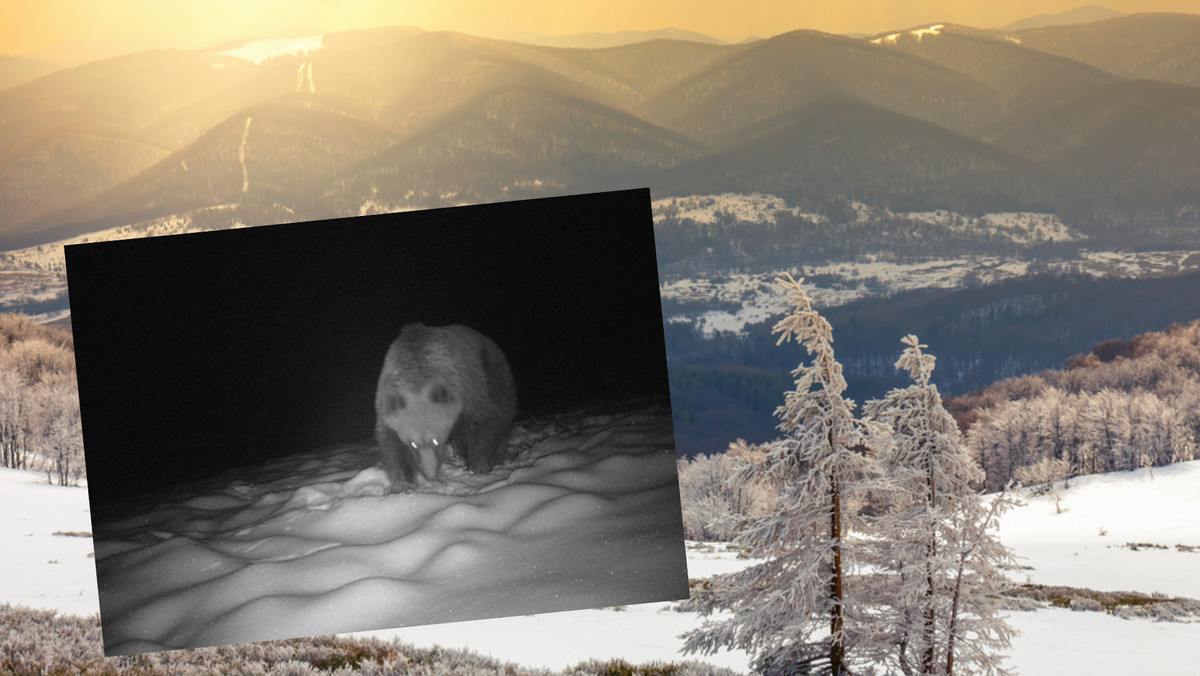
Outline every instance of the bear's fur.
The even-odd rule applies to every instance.
[[[375,436],[381,450],[384,468],[394,488],[402,481],[435,480],[439,474],[441,465],[453,448],[472,472],[487,473],[503,456],[517,407],[516,387],[507,359],[495,341],[464,325],[433,327],[415,323],[404,326],[387,352],[377,386]]]

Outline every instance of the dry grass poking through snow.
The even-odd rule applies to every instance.
[[[1159,594],[1150,595],[1134,592],[1103,592],[1090,589],[1061,586],[1051,586],[1028,583],[1015,586],[1006,591],[1004,595],[1017,599],[1027,599],[1077,611],[1089,611],[1104,612],[1126,619],[1140,617],[1160,621],[1190,622],[1200,617],[1200,602],[1194,599],[1171,597]]]
[[[104,658],[98,618],[61,615],[51,611],[0,603],[0,673],[15,676],[86,674],[93,676],[149,676],[223,674],[310,676],[322,674],[396,676],[502,674],[506,676],[550,676],[559,672],[573,676],[733,676],[736,672],[695,661],[632,665],[622,660],[589,660],[560,672],[524,667],[460,649],[418,648],[395,640],[355,639],[330,636]]]

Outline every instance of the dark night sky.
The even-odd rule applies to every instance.
[[[507,353],[518,383],[522,412],[546,412],[604,400],[668,395],[668,390],[648,189],[73,246],[66,253],[90,489],[96,502],[338,442],[362,442],[372,437],[374,388],[386,349],[405,323],[466,324],[493,338]]]

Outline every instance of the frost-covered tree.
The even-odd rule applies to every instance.
[[[892,428],[892,444],[878,459],[892,490],[892,509],[878,520],[874,540],[879,546],[879,557],[873,564],[879,573],[871,578],[876,594],[873,601],[892,626],[885,631],[894,650],[890,660],[906,675],[951,676],[957,665],[960,673],[1004,674],[995,651],[1008,645],[1012,633],[988,598],[1007,585],[997,567],[1011,557],[991,530],[1006,501],[999,496],[988,507],[973,486],[983,483],[983,473],[967,452],[957,424],[943,406],[937,387],[929,381],[936,361],[911,334],[902,340],[906,346],[895,367],[909,372],[915,384],[903,389],[893,389],[882,399],[869,402],[863,410],[867,418]]]
[[[735,537],[741,522],[745,517],[770,513],[777,492],[774,487],[759,481],[749,481],[739,476],[737,471],[741,464],[762,452],[758,447],[738,438],[724,453],[683,458],[678,461],[678,471],[685,536],[693,540],[728,541]]]
[[[74,359],[70,333],[38,325],[28,316],[0,314],[0,465],[21,469],[41,469],[57,475],[61,483],[74,483],[84,476],[84,468]]]
[[[1070,466],[1065,460],[1061,460],[1050,457],[1045,457],[1028,466],[1018,468],[1014,473],[1014,478],[1023,485],[1030,487],[1035,495],[1055,494],[1055,483],[1069,479],[1070,473]]]
[[[858,566],[868,540],[850,535],[865,530],[858,508],[866,491],[873,486],[873,460],[865,450],[887,436],[855,419],[852,402],[842,396],[847,384],[834,354],[831,325],[814,309],[801,284],[787,275],[777,281],[788,294],[793,310],[773,327],[780,345],[791,338],[803,345],[813,360],[794,369],[795,389],[785,394],[784,404],[776,410],[784,437],[768,446],[766,454],[743,470],[747,477],[781,486],[774,513],[749,519],[736,540],[749,546],[751,556],[765,558],[765,562],[735,573],[714,578],[712,594],[699,603],[700,611],[732,610],[732,618],[709,622],[685,635],[685,651],[710,653],[721,647],[738,647],[753,655],[756,670],[771,672],[849,674],[852,662],[878,661],[877,643],[873,642],[872,613],[858,600],[859,588],[848,575]]]
[[[78,392],[69,384],[52,380],[38,385],[33,391],[34,405],[29,417],[36,427],[35,433],[41,458],[42,469],[46,472],[49,483],[65,486],[74,485],[85,475]]]
[[[1196,428],[1194,422],[1200,398],[1192,393],[1193,387],[1185,381],[1178,384],[1178,392],[1165,396],[1141,390],[1126,392],[1111,389],[1068,394],[1052,386],[1033,398],[1007,402],[984,412],[969,431],[968,446],[987,472],[987,488],[997,491],[1013,478],[1028,484],[1046,483],[1038,479],[1042,469],[1065,467],[1069,476],[1161,465],[1193,459],[1196,453]],[[1045,464],[1046,459],[1056,461],[1053,465]]]
[[[19,374],[0,363],[0,466],[22,469],[26,467],[28,456],[27,436],[24,434],[23,421],[29,409],[29,391]]]
[[[1081,407],[1082,436],[1079,454],[1082,472],[1086,474],[1100,473],[1120,469],[1131,469],[1133,450],[1130,444],[1131,422],[1123,405],[1124,394],[1107,388],[1095,394],[1085,395],[1086,405]]]

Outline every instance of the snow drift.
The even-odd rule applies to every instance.
[[[131,509],[129,518],[97,525],[95,538],[100,600],[106,654],[119,654],[645,602],[685,598],[688,590],[670,412],[659,407],[608,413],[583,412],[521,423],[513,430],[512,459],[487,475],[472,475],[460,463],[443,468],[443,479],[392,495],[373,446],[347,446],[278,460],[235,478],[224,476]]]

